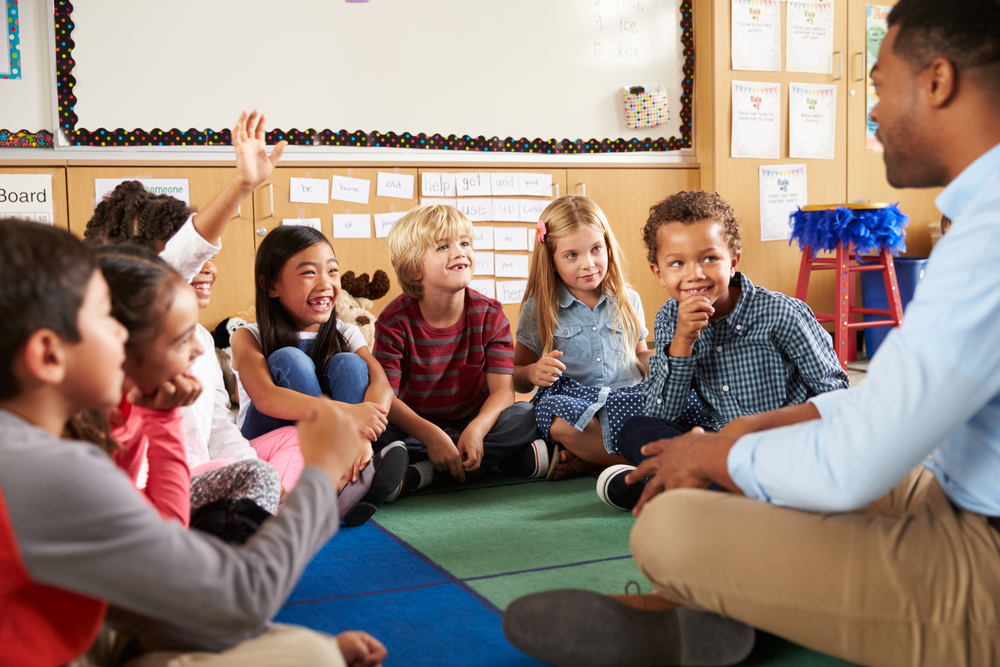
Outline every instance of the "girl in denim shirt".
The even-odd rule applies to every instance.
[[[653,351],[647,349],[643,310],[638,294],[629,287],[618,259],[622,252],[600,207],[585,197],[573,195],[559,198],[545,209],[538,224],[532,267],[518,325],[514,356],[515,388],[522,393],[540,388],[533,400],[538,426],[554,449],[550,460],[560,462],[549,470],[549,480],[572,477],[596,467],[626,462],[615,450],[619,428],[627,418],[642,413],[642,384]]]

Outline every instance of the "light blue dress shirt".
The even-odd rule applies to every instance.
[[[593,310],[573,296],[564,285],[559,285],[557,294],[559,306],[558,323],[554,332],[553,348],[564,353],[559,360],[567,366],[563,374],[586,386],[618,388],[630,386],[642,381],[642,373],[637,365],[627,363],[623,345],[624,333],[614,320],[617,309],[614,299],[607,300],[603,295]],[[538,329],[536,305],[533,296],[523,302],[517,328],[516,341],[523,344],[539,356],[542,350]],[[644,341],[648,334],[640,297],[634,290],[628,289],[630,301],[637,314],[640,326],[640,341]]]
[[[741,437],[728,454],[728,467],[731,477],[747,496],[784,506],[820,511],[847,511],[861,507],[891,490],[913,467],[921,463],[934,473],[951,502],[962,509],[989,516],[1000,516],[1000,258],[1000,144],[973,162],[937,197],[936,204],[955,224],[936,246],[900,328],[889,333],[870,364],[865,381],[853,388],[811,398],[823,419]]]

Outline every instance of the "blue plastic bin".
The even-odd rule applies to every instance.
[[[894,262],[901,303],[904,310],[912,298],[917,285],[923,278],[927,257],[895,257]],[[861,286],[864,308],[870,308],[888,310],[888,301],[885,290],[882,271],[861,271]],[[865,346],[867,357],[871,359],[890,330],[890,325],[865,329]],[[864,314],[864,321],[886,320],[886,316]]]

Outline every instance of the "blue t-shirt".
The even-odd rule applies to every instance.
[[[625,331],[614,321],[617,310],[615,299],[602,296],[593,311],[571,294],[565,286],[560,285],[557,294],[559,304],[558,323],[553,333],[553,349],[562,351],[563,355],[559,360],[566,366],[565,375],[586,386],[608,387],[615,389],[634,385],[643,379],[639,366],[629,361],[625,341]],[[540,356],[542,349],[537,320],[537,308],[533,296],[523,302],[515,339]],[[640,297],[634,290],[628,289],[629,299],[638,317],[640,328],[640,341],[644,341],[648,334]]]

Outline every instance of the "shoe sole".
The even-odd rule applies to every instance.
[[[613,478],[622,470],[626,469],[630,470],[634,470],[635,466],[624,464],[618,464],[607,467],[598,478],[596,489],[597,494],[601,501],[611,507],[624,511],[630,511],[634,508],[628,507],[623,507],[612,502],[608,497],[608,486]]]
[[[590,591],[568,589],[544,592],[523,597],[510,604],[504,614],[502,624],[506,638],[524,653],[557,667],[601,667],[607,665],[627,665],[631,667],[655,667],[663,665],[720,666],[736,664],[746,658],[752,650],[755,639],[754,629],[741,623],[707,612],[699,612],[684,608],[661,611],[642,611],[620,603],[607,596]]]
[[[354,527],[362,525],[368,521],[380,505],[399,484],[405,475],[408,464],[408,453],[405,446],[393,446],[384,450],[379,454],[384,454],[378,464],[373,476],[370,489],[360,501],[345,514],[342,522],[348,527]]]

